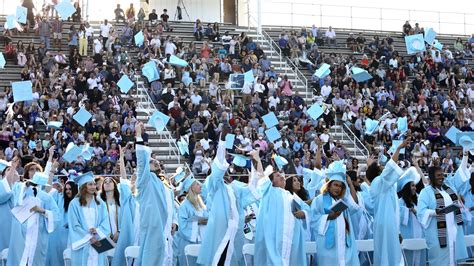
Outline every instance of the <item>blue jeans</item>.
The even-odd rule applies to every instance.
[[[48,51],[50,48],[50,36],[40,36],[40,40],[45,43],[45,46]]]

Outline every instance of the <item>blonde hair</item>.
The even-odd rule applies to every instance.
[[[329,193],[329,189],[330,185],[334,180],[329,181],[328,177],[327,179],[326,177],[325,182],[326,180],[325,184],[323,184],[320,190],[320,194],[322,194]],[[346,190],[346,185],[343,182],[342,190],[341,192],[342,198],[345,194]]]
[[[206,208],[206,207],[202,199],[201,195],[196,193],[190,188],[186,196],[189,201],[194,207],[197,210],[205,210]]]

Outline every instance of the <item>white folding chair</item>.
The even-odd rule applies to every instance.
[[[366,253],[369,263],[369,265],[372,265],[372,261],[371,263],[369,252],[373,252],[374,250],[374,244],[373,239],[368,239],[370,240],[356,240],[356,242],[357,250],[360,252],[364,252],[365,255]]]
[[[126,260],[126,264],[127,266],[132,265],[133,261],[134,260],[138,258],[139,254],[139,246],[128,246],[124,251],[125,258]]]
[[[315,261],[316,249],[316,242],[312,241],[306,241],[305,244],[305,253],[308,261],[311,262],[311,256]]]
[[[110,265],[112,262],[115,252],[115,248],[112,249],[107,251],[106,254],[106,259],[107,261],[106,260],[107,265]]]
[[[199,244],[191,244],[186,246],[185,245],[184,254],[185,252],[186,262],[188,266],[189,264],[188,257],[198,257],[201,245]]]
[[[244,262],[246,266],[248,265],[246,257],[246,255],[251,256],[253,257],[255,252],[255,245],[253,244],[244,244],[242,250],[242,251],[244,258]]]
[[[428,248],[427,244],[425,239],[424,239],[418,238],[420,239],[403,239],[401,246],[402,247],[402,251],[404,258],[404,259],[408,266],[408,262],[404,251],[406,250],[411,251],[416,251],[427,250]]]
[[[8,253],[9,249],[7,247],[5,250],[4,248],[1,252],[0,258],[1,264],[3,266],[7,265],[6,264],[7,259],[8,255]]]
[[[69,249],[65,249],[63,253],[63,257],[65,266],[67,266],[71,265],[71,249],[67,248]]]
[[[474,245],[474,234],[469,234],[471,235],[466,235],[464,236],[466,248],[467,247],[472,254],[472,251],[473,253],[472,248]]]

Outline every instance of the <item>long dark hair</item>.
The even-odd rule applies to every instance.
[[[474,172],[472,173],[471,174],[470,179],[469,181],[471,189],[471,194],[474,194]]]
[[[63,205],[65,212],[68,212],[69,204],[74,198],[77,194],[78,192],[78,188],[76,183],[72,181],[67,181],[64,186],[64,190],[63,194],[64,200]],[[69,198],[65,192],[66,186],[69,185],[70,185],[72,192],[72,196]]]
[[[408,208],[413,208],[416,204],[417,206],[417,194],[412,192],[412,190],[411,186],[412,182],[409,182],[404,186],[402,190],[397,193],[399,198],[401,198],[404,200],[407,207]]]
[[[118,186],[114,178],[109,178],[111,179],[113,184],[114,184],[114,191],[113,189],[114,194],[113,196],[116,204],[119,206],[120,206],[120,200],[119,202],[120,196],[118,189]],[[106,199],[106,193],[104,189],[105,180],[108,178],[104,178],[103,182],[102,183],[101,191],[100,195],[101,199],[105,202],[107,202]]]
[[[294,176],[287,179],[286,178],[285,190],[286,190],[293,194],[294,193],[299,196],[303,201],[307,201],[309,198],[309,194],[303,186],[303,182],[298,178],[300,177]],[[301,184],[301,188],[299,191],[295,192],[294,192],[293,185],[293,178],[297,178],[299,179]]]

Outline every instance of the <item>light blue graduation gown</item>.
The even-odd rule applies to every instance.
[[[397,194],[397,181],[404,171],[392,160],[389,160],[381,174],[372,181],[370,188],[370,193],[374,206],[374,248],[374,265],[399,265],[402,260],[401,249],[399,238],[399,206]]]
[[[68,224],[67,213],[64,209],[64,198],[63,193],[58,192],[57,190],[53,189],[50,194],[56,203],[58,207],[59,211],[59,224],[57,228],[55,228],[54,232],[49,235],[48,256],[47,255],[46,265],[54,266],[57,265],[64,265],[63,252],[67,248],[68,238]]]
[[[0,224],[2,228],[0,234],[0,251],[9,247],[10,238],[11,230],[12,217],[11,210],[13,207],[13,202],[11,190],[7,180],[3,178],[0,182]]]
[[[474,195],[471,190],[472,188],[465,193],[463,195],[465,203],[464,204],[466,207],[467,208],[473,207],[474,205]],[[467,235],[474,234],[474,220],[471,219],[471,221],[467,222],[464,223],[464,234]],[[472,217],[473,216],[474,218],[474,211],[470,211]]]
[[[329,208],[335,202],[328,193],[318,195],[311,205],[311,220],[314,240],[316,241],[316,251],[317,249],[316,262],[317,265],[337,265],[341,266],[346,265],[360,265],[359,261],[357,248],[355,242],[355,232],[351,217],[351,213],[357,212],[358,208],[354,208],[354,205],[348,203],[349,207],[335,220],[328,220]],[[349,232],[346,232],[346,228],[344,220],[346,220],[349,225]],[[348,202],[347,196],[344,202]],[[341,250],[344,246],[344,251]]]
[[[130,188],[128,184],[125,184],[126,180],[122,180],[121,183],[117,184],[120,195],[119,202],[120,200],[120,205],[118,213],[118,217],[119,229],[120,231],[118,240],[112,261],[112,266],[117,266],[126,265],[126,262],[124,252],[127,246],[133,246],[134,240],[134,224],[135,210],[136,204]]]
[[[307,265],[307,260],[305,250],[305,234],[303,226],[303,222],[296,219],[292,212],[292,202],[294,198],[291,193],[281,188],[273,187],[269,178],[265,176],[258,188],[262,197],[260,205],[255,237],[255,248],[254,265],[297,265],[302,266]]]
[[[315,197],[319,194],[320,184],[323,179],[324,179],[324,175],[322,171],[318,169],[311,170],[311,169],[304,168],[303,171],[303,176],[304,186],[305,188],[308,192],[309,196],[311,199]]]
[[[204,232],[202,231],[205,225],[198,225],[198,221],[192,218],[195,217],[201,217],[208,218],[208,213],[206,209],[204,210],[197,211],[190,201],[186,198],[183,202],[179,208],[178,213],[178,221],[180,226],[178,231],[175,236],[176,248],[176,254],[175,254],[178,258],[178,265],[186,265],[186,258],[184,253],[184,249],[186,245],[192,244],[196,244],[200,243],[201,237]],[[195,265],[196,258],[188,258],[190,265]]]
[[[71,244],[71,266],[80,266],[87,265],[88,258],[93,249],[90,243],[90,240],[93,236],[89,233],[89,229],[87,221],[88,218],[84,212],[85,207],[80,205],[79,198],[75,197],[70,203],[68,211],[69,241]],[[110,235],[111,230],[107,214],[106,204],[98,197],[99,205],[93,199],[90,204],[90,207],[94,209],[95,215],[95,222],[93,227],[97,229],[98,239],[102,239]],[[107,252],[104,252],[98,255],[98,265],[102,266],[106,266],[106,256]]]
[[[213,230],[207,230],[202,240],[201,246],[207,248],[201,248],[198,256],[197,263],[203,265],[216,265],[227,247],[226,257],[225,261],[226,265],[237,265],[241,263],[243,258],[242,252],[242,248],[244,241],[244,234],[245,208],[260,198],[258,194],[252,187],[237,181],[234,181],[229,185],[225,183],[223,178],[229,165],[225,160],[225,141],[220,141],[216,157],[213,161],[211,167],[211,173],[207,178],[207,189],[206,206],[209,202],[209,217],[207,227]]]
[[[419,194],[417,216],[423,227],[424,227],[426,240],[428,247],[428,263],[431,265],[450,265],[449,245],[442,249],[439,244],[437,222],[435,212],[437,204],[435,197],[435,189],[431,186],[426,186]],[[467,258],[467,252],[464,240],[464,233],[462,225],[457,225],[454,217],[454,227],[456,228],[456,232],[454,248],[455,256],[455,261]],[[447,232],[447,241],[449,244],[449,235]],[[455,192],[457,191],[451,187]]]
[[[404,240],[405,239],[417,239],[424,238],[423,228],[418,220],[417,216],[407,208],[406,204],[403,198],[399,198],[400,214],[400,232]],[[411,266],[426,265],[426,250],[416,251],[411,251],[405,250],[404,252],[408,265],[406,266]],[[415,204],[415,210],[419,210]]]
[[[373,231],[372,227],[373,223],[373,219],[369,213],[366,208],[366,204],[364,194],[370,195],[370,193],[362,191],[357,192],[358,202],[358,207],[355,211],[350,214],[351,216],[352,224],[354,228],[354,235],[356,240],[372,239]],[[356,204],[354,200],[354,204]]]
[[[136,184],[138,193],[136,199],[139,205],[140,219],[139,223],[140,227],[139,243],[140,249],[137,265],[141,265],[145,266],[152,265],[172,265],[173,253],[171,231],[171,224],[174,219],[175,213],[173,195],[171,191],[166,186],[156,174],[150,171],[150,162],[151,151],[145,146],[137,145],[136,151],[137,163],[137,179]]]
[[[53,199],[49,194],[38,188],[36,197],[34,197],[32,187],[27,187],[23,182],[18,182],[13,185],[11,192],[13,199],[13,207],[20,206],[27,200],[33,199],[38,201],[40,207],[46,210],[46,217],[37,213],[32,216],[22,224],[15,218],[12,219],[11,228],[11,234],[7,261],[7,265],[15,266],[19,265],[23,265],[27,263],[27,257],[24,253],[25,249],[31,247],[34,251],[34,255],[28,264],[32,266],[38,265],[45,266],[49,236],[59,224],[60,217],[57,205]],[[34,233],[34,220],[37,219],[37,234]],[[35,235],[38,236],[35,242]],[[33,226],[28,228],[29,224]]]

